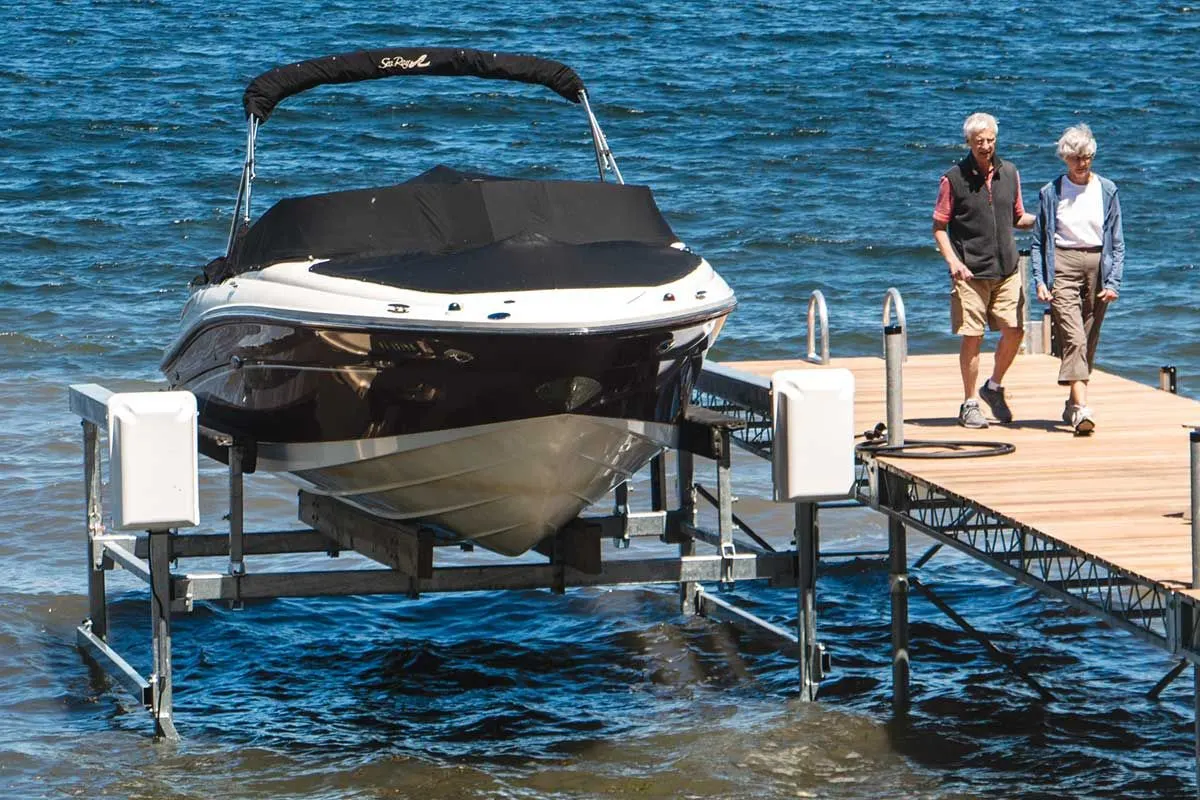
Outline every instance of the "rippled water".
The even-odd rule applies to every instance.
[[[1045,704],[921,598],[912,598],[914,712],[903,720],[891,716],[886,567],[874,559],[826,562],[820,580],[820,633],[836,664],[815,706],[794,700],[795,655],[715,622],[681,619],[668,589],[287,601],[204,609],[176,620],[178,747],[151,743],[146,715],[88,670],[73,646],[73,627],[85,613],[79,423],[66,410],[67,383],[153,380],[193,273],[223,248],[243,146],[240,94],[249,78],[278,63],[369,46],[430,44],[534,52],[567,62],[581,73],[627,180],[651,185],[677,232],[722,271],[742,300],[717,349],[719,359],[783,357],[800,352],[805,299],[817,287],[829,301],[834,355],[875,352],[884,289],[903,291],[914,352],[949,351],[943,267],[931,243],[930,216],[937,176],[958,156],[961,118],[978,109],[1000,117],[1000,150],[1020,166],[1027,203],[1060,169],[1052,144],[1065,125],[1087,120],[1100,140],[1096,169],[1121,187],[1129,250],[1124,293],[1106,321],[1100,359],[1104,368],[1152,384],[1162,363],[1178,364],[1183,392],[1200,397],[1198,121],[1200,18],[1189,6],[1141,1],[1052,8],[1014,3],[821,4],[810,2],[505,4],[472,1],[385,8],[347,2],[27,2],[6,9],[0,25],[0,245],[7,262],[0,274],[0,481],[0,797],[274,798],[479,797],[1168,797],[1194,794],[1191,685],[1185,678],[1152,703],[1144,695],[1171,665],[1163,655],[953,554],[938,555],[921,577],[1049,688],[1056,700]],[[330,88],[287,101],[260,134],[256,209],[289,194],[402,180],[436,163],[515,175],[588,178],[594,165],[579,110],[536,88],[433,79]],[[111,594],[115,642],[148,670],[146,601],[133,580],[117,574]],[[766,490],[765,467],[743,458],[740,514],[785,545],[789,514],[750,495]],[[831,549],[878,548],[884,537],[879,519],[862,510],[825,515],[823,542]],[[278,527],[294,515],[290,492],[266,477],[252,480],[251,527]],[[794,593],[744,588],[736,599],[780,625],[795,622]],[[205,471],[204,518],[219,521],[221,475]]]

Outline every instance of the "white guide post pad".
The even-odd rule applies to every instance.
[[[813,368],[776,371],[772,377],[773,403],[773,456],[774,500],[781,502],[812,502],[850,497],[854,484],[854,403],[855,383],[853,373],[846,369]]]
[[[108,429],[114,525],[120,529],[156,530],[197,525],[199,521],[198,491],[197,408],[194,394],[185,391],[116,393],[108,399]]]

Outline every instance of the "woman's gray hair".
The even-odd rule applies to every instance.
[[[963,125],[963,130],[964,140],[969,144],[975,135],[986,130],[990,130],[994,133],[998,133],[998,124],[996,118],[989,114],[982,112],[976,112],[967,117]]]
[[[1065,161],[1068,156],[1089,156],[1095,154],[1097,147],[1096,141],[1090,128],[1087,124],[1082,123],[1067,128],[1057,142],[1057,154],[1059,158]]]

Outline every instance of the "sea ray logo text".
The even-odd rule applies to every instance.
[[[401,57],[389,57],[383,58],[380,62],[379,67],[384,69],[391,68],[397,68],[405,70],[428,67],[431,66],[425,53],[413,60],[408,60]]]

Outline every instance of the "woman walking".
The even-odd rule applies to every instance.
[[[1051,304],[1051,311],[1059,336],[1061,356],[1058,384],[1070,387],[1062,417],[1077,435],[1089,435],[1097,425],[1088,404],[1087,390],[1103,319],[1109,304],[1119,299],[1125,252],[1120,204],[1115,183],[1091,171],[1097,145],[1089,126],[1082,124],[1067,128],[1056,144],[1058,156],[1066,163],[1067,171],[1040,189],[1040,208],[1032,231],[1031,262],[1038,300]]]

